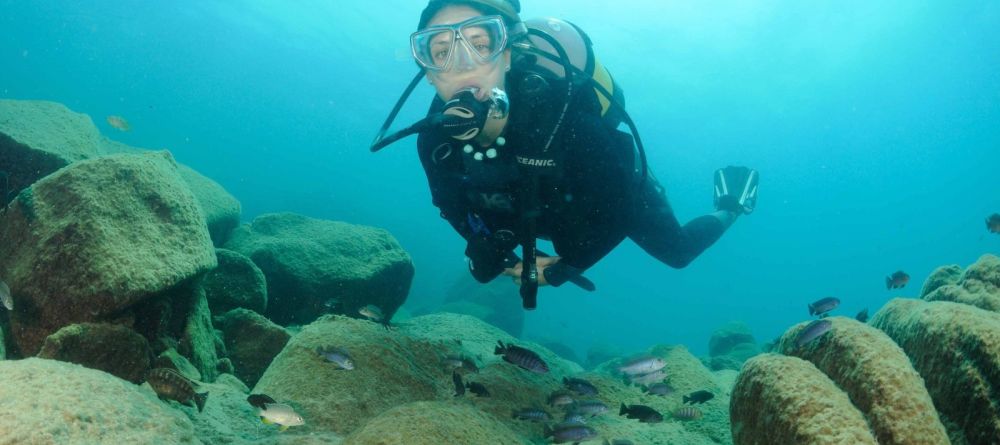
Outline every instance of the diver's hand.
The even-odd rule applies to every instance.
[[[540,257],[536,257],[537,277],[539,286],[543,286],[548,285],[544,275],[545,268],[557,263],[562,258],[557,256],[553,257]],[[522,262],[518,261],[514,267],[505,269],[503,274],[512,276],[515,284],[520,286],[522,283],[521,276],[523,269]]]

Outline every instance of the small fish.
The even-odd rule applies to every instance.
[[[490,397],[491,395],[487,388],[483,384],[475,382],[467,382],[465,386],[470,392],[480,397]]]
[[[289,405],[281,403],[265,403],[263,407],[258,407],[258,414],[264,424],[275,424],[280,425],[279,431],[284,431],[293,426],[305,425],[304,419]]]
[[[106,118],[107,123],[113,127],[121,131],[126,132],[130,131],[130,124],[123,117],[115,115],[111,115]]]
[[[692,406],[685,406],[677,409],[672,413],[675,419],[687,421],[700,419],[703,415],[701,411],[697,408]]]
[[[552,416],[547,412],[539,408],[524,408],[512,412],[512,418],[519,420],[523,420],[535,422],[547,422],[552,420]]]
[[[660,423],[663,419],[663,415],[651,407],[644,405],[626,405],[622,403],[620,408],[619,415],[623,415],[630,419],[636,419],[643,423]]]
[[[706,402],[714,398],[714,394],[708,391],[704,390],[700,390],[692,393],[683,397],[683,403],[689,403],[693,404],[697,403],[701,404]]]
[[[155,368],[146,373],[146,380],[157,394],[159,398],[173,400],[185,405],[190,406],[194,405],[201,413],[207,400],[208,392],[196,393],[194,383],[173,369],[167,368]]]
[[[832,328],[832,323],[828,320],[815,320],[807,325],[798,335],[796,339],[796,345],[800,347],[822,336]]]
[[[247,401],[254,407],[263,409],[266,404],[274,404],[278,403],[273,399],[265,394],[252,394],[247,397]]]
[[[330,312],[335,312],[341,304],[340,298],[332,297],[334,298],[330,298],[323,303],[325,309]]]
[[[381,309],[379,307],[372,304],[369,304],[359,309],[359,314],[363,316],[372,321],[379,322],[383,320],[384,316]]]
[[[456,397],[464,395],[465,391],[465,387],[460,374],[453,371],[453,376],[452,374],[453,382],[455,388],[455,392],[454,396]]]
[[[588,396],[593,396],[597,395],[598,391],[596,387],[588,381],[584,379],[569,377],[571,378],[563,377],[563,383],[565,387],[579,395]]]
[[[543,374],[549,372],[549,367],[536,353],[528,349],[513,345],[504,345],[502,341],[498,341],[494,351],[495,355],[502,355],[504,360],[532,372]]]
[[[828,313],[840,305],[840,299],[833,297],[825,297],[808,305],[809,313],[811,315],[822,315]]]
[[[869,308],[864,308],[863,310],[859,311],[855,317],[857,321],[864,323],[866,323],[869,318],[868,309]]]
[[[586,418],[584,414],[570,411],[565,414],[563,421],[560,425],[579,424],[586,424]]]
[[[661,358],[649,356],[642,356],[628,361],[617,369],[624,374],[632,376],[644,374],[649,374],[660,370],[666,366],[666,362]]]
[[[634,444],[631,440],[623,439],[615,439],[608,441],[610,440],[605,439],[604,441],[604,445],[634,445]]]
[[[0,280],[0,303],[9,311],[13,311],[13,301],[11,292],[9,287],[4,281]]]
[[[328,347],[324,348],[316,347],[316,353],[328,361],[335,364],[339,368],[345,370],[353,370],[355,366],[353,361],[349,354],[345,349],[337,347]]]
[[[551,406],[555,407],[562,406],[566,406],[575,403],[575,401],[572,394],[567,391],[563,390],[559,390],[550,394],[547,399],[547,403]]]
[[[470,358],[460,355],[447,355],[442,360],[442,364],[449,369],[463,371],[470,373],[478,373],[479,369],[474,360]]]
[[[1000,234],[1000,214],[996,213],[990,215],[986,220],[986,225],[988,232],[998,234]]]
[[[629,383],[639,385],[647,385],[662,381],[668,376],[663,369],[645,374],[641,374],[633,376],[626,376],[626,383]]]
[[[593,417],[600,415],[608,411],[609,407],[599,400],[585,400],[577,402],[570,407],[569,412],[581,414]]]
[[[576,443],[586,441],[592,439],[597,438],[598,434],[596,430],[585,425],[575,424],[559,425],[555,428],[550,428],[547,424],[543,429],[543,437],[547,438],[551,436],[553,444],[570,443]]]
[[[667,396],[673,394],[675,390],[667,383],[663,382],[659,382],[651,385],[642,387],[643,391],[650,395]]]
[[[910,281],[910,276],[904,272],[900,270],[895,272],[891,275],[886,277],[885,281],[887,289],[899,289],[904,287]]]

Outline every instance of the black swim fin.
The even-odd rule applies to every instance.
[[[725,210],[737,213],[747,214],[752,213],[756,206],[759,177],[758,171],[746,167],[736,166],[729,166],[715,171],[714,182],[714,205],[719,210]]]

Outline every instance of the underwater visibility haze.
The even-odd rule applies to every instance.
[[[862,312],[908,354],[920,340],[892,330],[892,310],[874,315],[895,297],[925,298],[920,289],[939,266],[959,264],[952,286],[976,277],[961,271],[1000,253],[1000,227],[984,230],[983,221],[1000,210],[1000,1],[626,1],[522,0],[521,18],[556,17],[575,23],[591,37],[596,55],[624,91],[626,108],[639,129],[650,166],[682,224],[712,211],[713,172],[728,165],[746,165],[760,173],[760,192],[755,212],[740,217],[713,246],[683,269],[669,268],[627,240],[585,273],[597,288],[591,293],[570,284],[539,288],[538,309],[513,316],[514,338],[482,345],[481,367],[490,359],[526,374],[572,375],[574,368],[510,344],[522,340],[540,343],[589,369],[588,351],[617,351],[606,359],[643,353],[672,358],[677,351],[649,347],[679,344],[709,365],[713,332],[735,321],[760,344],[775,342],[774,350],[810,360],[813,346]],[[239,201],[239,222],[281,212],[384,229],[379,245],[408,254],[413,268],[399,286],[408,289],[399,319],[463,307],[454,300],[477,289],[469,277],[464,241],[434,207],[412,136],[372,154],[368,144],[417,69],[408,44],[426,1],[151,1],[0,1],[0,101],[51,101],[90,116],[102,136],[131,146],[169,150],[173,159],[214,181]],[[631,425],[663,422],[754,421],[736,399],[752,375],[809,373],[794,363],[776,362],[732,367],[733,407],[706,408],[730,398],[730,390],[660,386],[664,377],[630,384],[647,389],[612,402],[585,415],[619,417]],[[445,392],[474,401],[504,397],[485,371],[462,369],[462,357],[453,357],[456,371],[443,373],[436,387],[412,391]],[[254,375],[275,399],[255,399],[245,408],[287,428],[310,428],[309,407],[280,404],[281,380]],[[367,365],[356,349],[309,343],[311,366],[336,378],[364,373]],[[581,424],[572,428],[534,425],[533,436],[559,440],[626,437],[625,430]],[[207,403],[184,377],[161,370],[162,386],[193,414]],[[505,275],[490,285],[492,313],[521,312],[517,286]],[[392,127],[399,129],[425,116],[435,92],[421,81]],[[362,307],[362,317],[385,325],[374,337],[384,342],[397,328],[375,307]],[[635,372],[605,364],[604,370],[632,378],[674,368],[639,362]],[[377,427],[356,418],[331,430],[343,435]],[[759,443],[726,433],[700,432],[714,443]],[[276,324],[306,325],[298,308],[287,307]],[[550,415],[518,406],[514,421],[530,423]],[[597,380],[591,399],[610,392],[617,379]],[[669,411],[646,407],[648,400],[677,396]],[[14,172],[13,155],[0,154],[0,172]],[[324,330],[305,327],[289,335],[323,336]],[[333,298],[319,303],[331,309],[355,303]],[[9,278],[13,309],[24,299]],[[870,435],[883,444],[890,435],[875,425]],[[257,241],[235,237],[235,243],[252,251]],[[971,444],[979,438],[968,423],[964,433]],[[958,415],[928,401],[946,418]],[[569,392],[591,390],[569,381]],[[925,364],[914,360],[915,378]],[[415,357],[427,352],[413,345]]]

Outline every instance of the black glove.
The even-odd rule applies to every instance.
[[[503,272],[505,268],[513,267],[519,260],[512,250],[516,245],[516,241],[506,235],[511,232],[503,231],[493,235],[473,235],[468,241],[465,253],[469,260],[470,271],[475,279],[483,284],[491,281]]]

